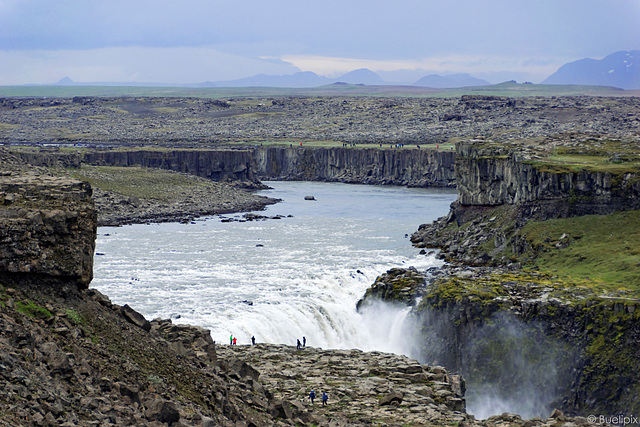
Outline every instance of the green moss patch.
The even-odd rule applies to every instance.
[[[53,316],[51,312],[47,309],[38,305],[28,299],[27,301],[17,301],[15,304],[17,311],[30,317],[44,319],[48,319]]]
[[[636,297],[640,297],[640,211],[627,211],[603,216],[595,215],[527,223],[521,231],[522,236],[529,242],[536,255],[533,264],[543,271],[561,276],[567,279],[583,279],[598,282],[604,287],[613,290],[624,289],[631,290]]]

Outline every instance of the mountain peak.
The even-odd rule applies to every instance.
[[[366,68],[361,68],[347,73],[337,78],[336,80],[342,82],[353,84],[380,85],[384,85],[385,83],[379,75],[372,71]]]
[[[64,77],[55,84],[58,85],[73,85],[76,83],[73,81],[68,77]]]
[[[640,50],[634,50],[632,51],[619,51],[609,55],[599,60],[586,58],[571,62],[561,66],[557,71],[542,82],[544,84],[566,84],[612,86],[629,90],[640,89]]]

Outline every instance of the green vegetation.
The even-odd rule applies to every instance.
[[[595,215],[527,223],[521,231],[537,255],[533,264],[542,271],[558,275],[565,278],[593,280],[608,288],[627,288],[633,290],[634,294],[640,297],[640,211],[626,211],[603,216]]]
[[[72,321],[76,325],[85,323],[85,321],[82,317],[77,311],[70,309],[65,309],[65,313],[66,313],[68,319]]]
[[[587,171],[598,172],[609,172],[617,175],[640,172],[640,148],[637,141],[589,141],[582,143],[577,147],[568,146],[556,148],[541,158],[531,162],[537,169],[554,173]]]
[[[521,228],[516,225],[516,214],[512,207],[503,205],[484,213],[475,226],[471,221],[458,226],[455,221],[447,225],[441,234],[455,236],[460,240],[471,236],[479,242],[473,249],[474,254],[490,253],[497,259],[501,259],[505,262],[518,262],[529,272],[537,272],[555,277],[569,286],[572,282],[575,288],[588,287],[597,295],[616,294],[624,293],[628,298],[640,298],[640,211],[627,211],[604,215],[591,215],[542,221],[529,221]],[[524,252],[514,253],[512,244],[501,245],[502,242],[512,242],[517,240],[526,244],[518,245]],[[476,233],[482,233],[482,237],[478,238]]]
[[[74,178],[89,182],[94,188],[117,193],[129,197],[148,198],[166,202],[181,195],[185,190],[198,186],[212,185],[211,183],[192,176],[170,171],[146,168],[129,167],[84,166],[80,169],[70,171],[70,175]]]
[[[26,302],[18,301],[15,302],[16,309],[17,311],[30,317],[44,319],[48,319],[53,316],[51,312],[47,309],[38,305],[28,299]]]

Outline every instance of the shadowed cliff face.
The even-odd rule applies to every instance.
[[[94,165],[119,166],[136,166],[173,170],[211,179],[215,181],[246,181],[252,184],[257,184],[255,161],[250,150],[234,150],[217,149],[213,150],[181,150],[159,151],[146,150],[124,151],[104,151],[87,153],[84,157],[83,162]]]
[[[418,316],[423,325],[424,337],[421,359],[429,363],[441,363],[449,369],[462,375],[466,380],[468,411],[481,419],[505,412],[516,413],[525,418],[549,415],[554,408],[572,409],[563,404],[573,381],[573,365],[578,356],[569,344],[547,334],[544,325],[536,321],[526,322],[507,311],[500,311],[484,319],[480,318],[461,320],[461,313],[477,310],[473,305],[462,304],[458,307],[451,307],[447,310],[421,309]]]
[[[132,151],[104,151],[85,154],[83,162],[94,165],[123,166],[139,166],[164,169],[187,173],[219,181],[246,181],[256,185],[259,179],[323,181],[420,187],[455,187],[454,169],[455,155],[453,151],[440,151],[425,149],[365,149],[343,148],[308,148],[295,146],[290,148],[278,147],[260,147],[248,149],[175,150],[167,151],[136,150]]]
[[[369,148],[365,149],[341,148],[270,147],[268,148],[255,148],[255,154],[259,176],[264,179],[327,181],[368,184],[399,185],[415,187],[455,187],[454,167],[455,155],[453,151],[422,149],[385,149]]]
[[[615,166],[614,161],[608,170],[587,169],[585,165],[575,165],[576,170],[559,164],[532,160],[536,155],[527,154],[526,150],[475,142],[458,144],[456,151],[456,181],[458,185],[460,206],[478,206],[519,205],[526,211],[523,216],[542,219],[593,214],[605,214],[617,211],[640,208],[640,181],[632,165],[626,170]],[[596,147],[587,148],[598,154]]]
[[[39,277],[40,282],[75,283],[81,288],[87,288],[93,276],[93,256],[95,244],[97,217],[89,184],[71,179],[30,175],[0,176],[0,269],[0,278],[7,283],[26,281],[30,277]]]

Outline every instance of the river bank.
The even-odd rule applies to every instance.
[[[262,210],[267,206],[280,200],[257,195],[254,191],[269,188],[265,185],[243,181],[235,182],[216,182],[208,179],[174,171],[131,167],[126,168],[112,167],[99,167],[83,166],[82,168],[71,172],[70,176],[90,182],[93,188],[93,196],[98,214],[98,226],[113,226],[140,223],[177,222],[188,222],[202,216]]]

